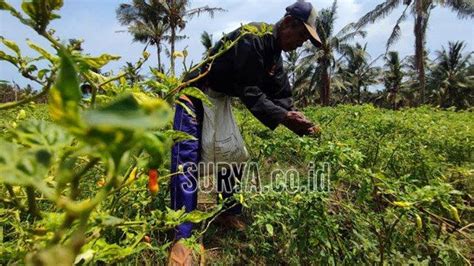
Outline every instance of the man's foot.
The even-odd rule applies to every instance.
[[[244,222],[240,216],[233,215],[227,214],[222,214],[217,217],[215,221],[217,225],[218,225],[225,228],[240,231],[244,231],[246,227],[246,223]]]
[[[182,241],[177,241],[172,247],[169,255],[168,262],[168,266],[184,266],[201,265],[205,265],[205,259],[204,248],[201,244],[199,254],[193,251],[193,249],[189,247]]]
[[[188,248],[186,245],[179,241],[175,243],[172,247],[169,255],[168,264],[170,266],[189,266],[193,265],[193,262],[192,249]]]

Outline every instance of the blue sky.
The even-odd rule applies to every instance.
[[[113,70],[116,74],[126,61],[133,62],[138,60],[144,47],[142,43],[134,43],[131,36],[126,32],[119,32],[127,29],[117,22],[115,15],[115,10],[120,3],[131,2],[123,0],[66,0],[60,12],[61,19],[53,21],[50,26],[56,30],[56,35],[65,40],[72,38],[81,38],[85,40],[83,44],[84,52],[93,55],[105,53],[123,56],[120,60],[110,64],[102,70],[106,71]],[[294,2],[289,0],[191,0],[191,7],[208,5],[212,7],[222,7],[228,11],[224,13],[217,13],[214,19],[203,16],[195,18],[189,22],[183,32],[188,38],[177,44],[177,51],[187,47],[189,54],[188,61],[198,62],[204,50],[200,42],[200,35],[204,30],[214,35],[214,42],[225,32],[229,32],[243,23],[258,21],[273,23],[279,20],[283,14],[285,7]],[[468,43],[467,51],[472,51],[474,42],[474,30],[472,19],[459,20],[449,9],[437,8],[432,11],[427,37],[428,49],[431,55],[442,46],[447,46],[448,41],[463,40]],[[25,41],[27,38],[51,51],[46,41],[5,12],[0,12],[0,35],[18,43],[24,55],[36,57],[36,53],[27,46]],[[368,49],[373,58],[385,52],[385,44],[395,22],[402,10],[398,9],[385,19],[367,27],[368,35],[365,39],[356,40],[363,43],[368,41]],[[338,0],[338,19],[336,25],[336,30],[351,22],[355,21],[382,1],[368,0]],[[392,49],[399,51],[403,57],[413,53],[414,40],[413,33],[413,20],[411,16],[401,25],[402,31],[402,37]],[[14,67],[6,62],[0,60],[0,80],[13,81],[23,86],[31,82],[20,76]],[[149,51],[152,55],[142,70],[145,75],[148,71],[148,66],[156,66],[156,49],[150,46]],[[333,0],[312,0],[313,5],[318,9],[329,7]],[[21,0],[6,0],[11,4],[19,9]],[[178,58],[177,66],[182,65]],[[5,47],[0,46],[1,50],[6,51]],[[165,57],[164,62],[170,61]]]

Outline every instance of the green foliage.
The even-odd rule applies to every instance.
[[[0,9],[5,10],[50,42],[53,53],[27,40],[28,46],[40,55],[36,58],[23,57],[18,45],[2,37],[1,42],[9,51],[0,51],[0,60],[13,64],[23,76],[41,85],[43,89],[40,93],[1,105],[0,137],[0,264],[22,264],[53,265],[60,261],[66,264],[122,264],[164,263],[171,240],[166,233],[182,222],[197,223],[214,217],[220,210],[220,205],[210,211],[169,210],[168,180],[177,173],[169,173],[169,153],[172,142],[193,139],[190,135],[171,130],[172,104],[180,95],[188,95],[209,103],[204,94],[176,77],[153,70],[153,80],[138,81],[138,71],[149,55],[146,51],[137,63],[128,65],[127,72],[109,76],[101,75],[98,70],[118,56],[109,55],[93,56],[81,54],[79,41],[64,45],[47,26],[63,3],[57,0],[35,0],[22,2],[22,13],[0,0]],[[472,114],[468,111],[456,112],[424,107],[396,112],[379,110],[371,106],[340,106],[336,108],[306,109],[306,115],[321,124],[323,131],[318,138],[299,138],[283,128],[273,133],[251,118],[248,112],[238,112],[241,127],[253,160],[261,165],[260,175],[265,193],[243,193],[235,196],[245,207],[250,227],[227,252],[231,262],[266,264],[417,264],[436,263],[453,264],[468,263],[472,220],[473,160]],[[330,187],[318,188],[309,180],[281,179],[282,175],[270,175],[275,168],[300,172],[300,176],[321,179],[324,175],[308,172],[310,163],[319,168],[330,165]],[[316,54],[312,57],[330,65],[333,60],[332,50],[341,48],[343,42],[363,33],[349,25],[337,35],[324,37],[327,49],[326,55]],[[217,52],[190,70],[210,64],[247,34],[268,35],[273,29],[268,25],[258,28],[246,25],[237,41],[224,40]],[[150,168],[158,169],[160,192],[154,197],[147,189],[147,173]],[[85,80],[92,88],[92,99],[84,99],[79,87]],[[328,29],[332,29],[336,5],[324,12]],[[184,13],[175,18],[175,30],[183,24],[182,18],[192,13]],[[50,96],[47,106],[32,102],[46,95]],[[48,61],[48,68],[37,69],[35,61]],[[208,226],[189,241],[194,241],[208,230]],[[270,178],[275,178],[272,190],[268,190]],[[193,14],[213,10],[197,8]],[[179,11],[186,11],[186,0]],[[297,189],[305,186],[312,190]]]
[[[4,39],[3,37],[1,38],[0,39],[5,46],[6,46],[13,51],[19,56],[20,56],[20,50],[17,44],[14,42],[10,40]]]
[[[60,70],[56,81],[50,92],[50,111],[52,119],[65,125],[74,125],[78,123],[79,103],[82,96],[79,87],[79,80],[76,73],[75,66],[70,56],[64,51],[62,51]]]
[[[430,91],[430,95],[434,103],[442,107],[447,107],[454,106],[457,108],[464,109],[470,107],[474,104],[474,70],[472,58],[472,52],[465,54],[462,53],[466,45],[462,42],[448,42],[448,49],[443,48],[443,49],[437,52],[437,57],[436,64],[433,69],[430,82],[432,86],[432,91]]]
[[[38,45],[29,40],[27,40],[27,42],[28,46],[32,48],[32,49],[36,51],[44,58],[48,60],[52,63],[56,63],[58,59],[56,57],[45,50]]]
[[[1,0],[0,8],[10,13],[50,42],[56,53],[51,53],[27,40],[28,45],[41,55],[36,59],[23,57],[17,44],[2,37],[1,42],[10,50],[8,54],[1,51],[0,60],[7,61],[15,66],[27,78],[41,85],[43,90],[36,95],[1,104],[2,113],[0,147],[0,208],[1,244],[0,264],[14,264],[55,265],[59,261],[64,264],[101,262],[112,263],[134,256],[139,253],[157,251],[156,259],[162,260],[166,257],[165,250],[170,242],[164,233],[184,221],[199,222],[213,216],[217,211],[184,213],[184,210],[172,211],[166,208],[166,189],[154,197],[147,190],[147,173],[150,168],[158,169],[161,174],[158,181],[161,187],[166,187],[170,177],[177,173],[169,173],[168,167],[170,146],[175,141],[189,139],[189,135],[170,130],[172,113],[169,103],[139,83],[130,85],[126,81],[126,72],[115,76],[106,76],[96,73],[99,68],[120,57],[104,54],[97,57],[82,54],[78,41],[66,46],[47,29],[49,22],[58,17],[55,13],[62,5],[62,1],[51,0],[23,1],[22,8],[28,18]],[[178,95],[180,82],[177,78],[159,75],[171,103]],[[84,99],[79,84],[85,80],[92,88],[92,99]],[[143,52],[143,58],[131,67],[131,72],[136,72],[148,57],[149,53]],[[48,106],[38,105],[32,102],[45,95],[49,95]],[[33,63],[40,60],[48,61],[48,67],[38,70]],[[204,99],[203,95],[190,88],[183,92]],[[149,235],[155,236],[153,245],[143,239],[150,239]]]
[[[32,0],[30,1],[24,1],[21,6],[22,10],[31,18],[34,28],[39,32],[41,32],[45,30],[51,20],[60,18],[61,17],[53,12],[59,10],[63,4],[63,0]]]
[[[427,263],[468,264],[471,249],[469,243],[473,233],[465,229],[472,221],[474,216],[469,202],[472,196],[472,151],[474,147],[472,114],[468,112],[443,111],[427,107],[397,111],[380,110],[368,105],[331,108],[305,109],[305,115],[321,124],[322,134],[319,139],[307,138],[295,138],[287,129],[278,129],[273,133],[263,127],[245,111],[238,113],[244,136],[252,156],[260,165],[260,180],[264,186],[261,193],[244,193],[247,214],[250,226],[238,241],[245,243],[244,251],[235,252],[228,250],[222,255],[237,263],[278,264],[306,265],[331,264],[381,264],[385,263],[408,264]],[[311,162],[319,169],[329,164],[329,191],[324,187],[307,191],[309,180],[318,180],[323,176],[311,173]],[[274,182],[269,183],[273,169],[296,169],[300,179],[273,178]],[[282,188],[295,186],[299,189],[289,191]],[[229,247],[236,244],[228,241]],[[268,189],[271,183],[273,190]]]
[[[86,64],[91,68],[95,69],[99,69],[113,60],[119,60],[120,58],[120,56],[116,56],[105,54],[100,55],[102,56],[96,57],[92,57],[86,56],[88,57],[82,57],[82,61]]]
[[[205,104],[211,106],[212,106],[212,104],[205,94],[199,89],[197,88],[191,87],[189,87],[182,90],[181,90],[179,94],[182,95],[180,94],[191,96],[196,98],[200,100]]]

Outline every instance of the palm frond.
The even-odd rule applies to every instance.
[[[341,37],[339,39],[340,42],[343,43],[350,41],[357,37],[360,37],[365,38],[367,34],[367,32],[362,30],[358,30],[348,33]]]
[[[133,36],[133,41],[136,42],[146,43],[150,41],[152,35],[150,33],[150,29],[141,25],[143,24],[136,24],[130,25],[127,29]]]
[[[357,29],[356,27],[356,23],[350,23],[348,24],[341,29],[336,35],[335,33],[335,37],[341,37],[348,33]]]
[[[224,12],[228,11],[222,8],[218,8],[214,7],[212,8],[208,6],[203,6],[205,7],[202,7],[191,9],[187,11],[186,12],[186,16],[191,19],[195,16],[199,16],[203,13],[205,13],[209,14],[210,17],[213,18],[215,14],[215,12]]]
[[[175,41],[180,41],[184,40],[188,38],[188,36],[184,35],[176,35],[175,37]]]
[[[368,24],[384,18],[388,15],[402,3],[402,0],[386,0],[386,1],[378,5],[372,10],[370,11],[361,18],[359,20],[356,24],[356,27],[359,28],[366,26]]]
[[[387,41],[386,46],[386,53],[387,53],[390,47],[397,41],[398,41],[401,35],[400,24],[407,19],[407,15],[406,13],[409,7],[409,5],[407,5],[401,15],[398,19],[394,27],[390,36]]]
[[[201,35],[201,42],[207,51],[212,48],[213,43],[212,38],[212,34],[210,34],[206,31],[204,31]]]
[[[120,5],[116,10],[116,16],[118,20],[121,25],[125,26],[129,24],[135,20],[137,16],[137,12],[135,8],[129,4],[120,4]]]
[[[295,80],[295,84],[293,84],[293,87],[297,88],[298,87],[306,81],[311,75],[314,69],[314,66],[311,66],[307,68],[299,75],[298,74]]]
[[[457,13],[458,18],[473,18],[474,16],[474,2],[471,0],[447,0],[443,1],[440,1],[442,5],[446,7],[450,7],[452,11]]]

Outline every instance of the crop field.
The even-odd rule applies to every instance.
[[[276,24],[247,24],[213,44],[212,34],[204,31],[200,37],[205,50],[199,52],[199,60],[191,61],[196,45],[176,51],[175,42],[186,39],[183,30],[191,17],[228,11],[219,7],[190,8],[190,1],[160,1],[136,0],[114,6],[106,1],[81,1],[78,10],[92,4],[105,4],[112,12],[117,23],[144,47],[119,69],[104,70],[122,57],[106,53],[94,56],[81,46],[85,40],[59,36],[64,30],[62,8],[75,1],[46,0],[0,1],[0,19],[29,33],[20,40],[3,36],[4,30],[0,27],[0,255],[0,265],[166,265],[173,247],[180,246],[191,254],[196,265],[469,265],[474,262],[474,66],[469,44],[463,41],[452,42],[431,54],[426,44],[429,15],[432,9],[450,8],[460,18],[474,18],[474,5],[468,1],[383,1],[358,20],[334,31],[339,2],[321,9],[310,28],[319,32],[321,39],[315,46],[308,41],[312,34],[295,15],[286,15]],[[169,184],[190,171],[189,161],[171,164],[172,145],[185,141],[202,141],[203,137],[175,129],[173,119],[180,107],[195,131],[202,124],[192,109],[197,102],[209,107],[213,104],[206,93],[213,64],[224,56],[232,55],[246,39],[272,41],[275,54],[270,65],[260,69],[265,77],[239,83],[253,73],[226,73],[239,79],[229,87],[239,90],[241,100],[229,100],[249,155],[247,162],[221,170],[239,172],[243,175],[230,186],[236,191],[230,198],[223,194],[213,174],[199,177],[197,207],[172,207],[171,190],[183,189]],[[357,43],[367,35],[366,28],[400,7],[404,7],[386,44],[385,53],[371,59],[367,44]],[[406,16],[414,16],[415,52],[404,57],[389,48],[400,38]],[[235,205],[243,205],[242,230],[233,230],[218,220]],[[176,229],[185,223],[194,225],[191,236],[175,241]],[[272,131],[253,116],[258,117],[282,124]],[[256,98],[267,100],[264,115],[254,108]],[[292,94],[292,101],[271,94]],[[14,70],[14,74],[3,76],[7,66]],[[150,57],[156,57],[158,65],[148,63]],[[102,8],[91,8],[88,12],[97,13]],[[16,74],[25,83],[16,83]],[[282,39],[284,33],[294,38]],[[217,151],[215,138],[211,145]]]
[[[246,111],[237,111],[237,118],[252,157],[241,186],[256,184],[252,181],[259,175],[259,191],[244,189],[237,197],[245,206],[244,215],[249,227],[243,232],[226,231],[208,221],[202,221],[192,242],[205,244],[207,250],[203,258],[211,264],[221,261],[238,264],[243,263],[337,264],[346,262],[375,263],[386,261],[397,263],[425,263],[433,259],[449,264],[468,263],[472,255],[472,234],[469,229],[473,220],[472,204],[473,178],[473,114],[469,111],[461,112],[445,111],[429,107],[396,111],[377,109],[370,105],[346,106],[331,108],[309,108],[304,110],[307,116],[321,123],[323,130],[318,138],[294,137],[290,131],[280,128],[273,132],[265,128]],[[141,156],[137,161],[136,179],[103,201],[90,215],[90,221],[84,229],[88,239],[79,256],[88,262],[127,263],[166,262],[166,249],[170,242],[170,226],[180,219],[178,213],[166,213],[169,203],[168,178],[159,179],[160,192],[154,197],[148,192],[146,170]],[[41,218],[34,218],[27,212],[10,208],[12,201],[17,201],[26,207],[28,195],[27,188],[11,185],[15,198],[9,197],[8,186],[2,186],[2,263],[7,264],[22,261],[30,252],[42,248],[54,237],[66,214],[39,194],[35,197]],[[29,134],[17,132],[25,125],[38,124],[29,119],[49,120],[48,109],[43,105],[32,105],[3,113],[1,125],[4,137],[24,142]],[[88,198],[104,188],[104,166],[98,163],[79,182],[79,198]],[[322,174],[328,179],[322,187],[311,187],[311,178],[318,178],[310,168],[328,167]],[[210,212],[217,207],[212,196],[200,194],[199,209]],[[64,229],[65,240],[71,237],[77,224]],[[47,186],[59,182],[52,174],[43,181]],[[170,163],[166,154],[161,172],[164,177]],[[50,131],[55,129],[50,125],[36,129]],[[280,176],[271,173],[276,169],[282,169]],[[2,159],[12,160],[11,156],[2,155]],[[290,169],[299,175],[287,175]],[[44,145],[38,137],[37,145]]]

